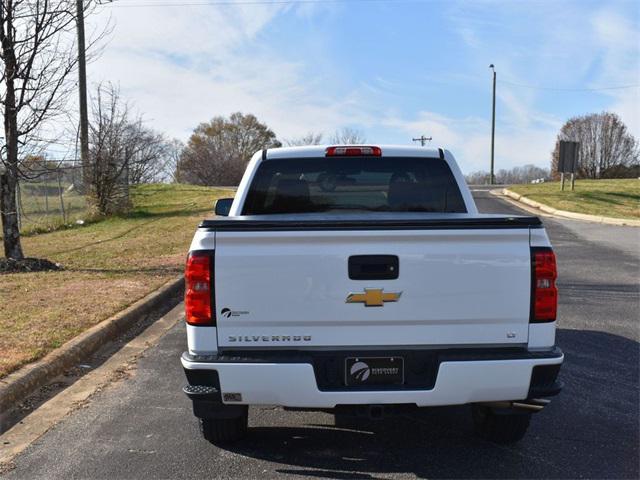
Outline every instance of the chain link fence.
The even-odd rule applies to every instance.
[[[86,199],[80,190],[82,172],[80,167],[75,165],[62,165],[57,167],[29,171],[28,178],[22,178],[18,184],[17,197],[20,230],[24,233],[46,231],[57,228],[61,226],[83,221],[87,218],[88,214]]]

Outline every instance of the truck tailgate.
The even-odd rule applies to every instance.
[[[216,231],[215,236],[215,298],[219,347],[260,349],[347,346],[361,347],[430,345],[441,346],[525,344],[528,340],[531,271],[530,267],[529,228],[521,228],[325,231]],[[349,278],[349,258],[357,255],[398,256],[398,279],[354,280]]]

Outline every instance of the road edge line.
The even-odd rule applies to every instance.
[[[498,189],[490,190],[490,194],[497,196],[504,196],[518,203],[543,212],[550,216],[575,220],[579,220],[596,223],[620,226],[640,227],[640,220],[626,219],[593,215],[560,210],[530,199],[522,195],[516,193],[508,189]]]
[[[75,337],[41,359],[23,367],[0,380],[0,412],[6,412],[31,393],[43,386],[83,359],[96,351],[106,343],[127,330],[141,317],[165,306],[168,301],[178,295],[184,284],[184,277],[180,276],[170,280],[157,289],[118,313],[101,322]]]

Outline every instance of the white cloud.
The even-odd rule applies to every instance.
[[[463,2],[454,4],[448,12],[448,20],[461,39],[478,59],[489,59],[496,64],[499,80],[496,149],[497,163],[509,166],[527,163],[548,166],[549,151],[554,147],[556,133],[568,117],[605,109],[618,113],[636,137],[640,139],[640,88],[574,93],[513,86],[509,82],[545,87],[568,88],[592,88],[640,83],[640,34],[637,15],[624,15],[618,5],[611,3],[595,12],[581,3],[563,2],[537,3],[533,10],[529,4],[510,2]],[[443,124],[464,133],[468,140],[461,148],[461,161],[469,171],[487,163],[476,159],[488,157],[490,137],[484,135],[486,125],[481,129],[448,120]],[[487,21],[488,6],[494,12]]]
[[[464,173],[482,170],[488,171],[490,163],[490,140],[491,124],[488,120],[472,117],[457,119],[430,112],[422,111],[412,120],[405,120],[395,117],[388,118],[383,122],[388,126],[402,130],[408,135],[412,135],[416,132],[426,131],[438,139],[438,145],[442,145],[451,150]],[[535,129],[515,127],[509,127],[496,132],[495,159],[495,170],[508,169],[518,165],[533,164],[543,167],[548,167],[550,155],[549,145],[554,145],[557,129],[552,127]]]
[[[633,135],[640,141],[640,89],[628,89],[612,95],[616,99],[612,105],[611,110],[618,113]]]
[[[270,46],[269,29],[284,28],[275,22],[293,11],[300,21],[308,21],[316,14],[336,11],[340,6],[308,4],[296,8],[271,5],[236,6],[224,8],[204,6],[184,8],[106,8],[90,21],[98,28],[113,14],[114,33],[102,57],[90,65],[90,79],[94,82],[108,80],[120,85],[124,97],[130,99],[153,127],[184,140],[198,123],[237,111],[254,113],[282,138],[292,138],[312,131],[329,133],[344,125],[382,133],[371,141],[413,137],[419,131],[434,136],[434,143],[452,149],[466,172],[488,168],[491,119],[442,111],[398,111],[389,106],[407,100],[403,73],[382,71],[375,77],[340,94],[326,81],[336,74],[330,53],[319,47],[308,60],[291,59]],[[587,77],[593,86],[639,83],[638,26],[610,8],[594,11],[565,4],[560,15],[555,4],[538,4],[534,11],[520,3],[499,3],[495,18],[486,16],[487,3],[477,6],[476,2],[459,4],[449,18],[463,45],[474,53],[477,62],[465,71],[426,72],[426,81],[445,84],[453,79],[466,88],[478,88],[478,68],[487,73],[488,60],[495,62],[501,79],[562,87],[584,86]],[[549,110],[544,91],[528,90],[500,83],[498,91],[498,118],[496,142],[496,169],[531,163],[546,167],[557,132],[565,118],[586,111]],[[619,113],[639,138],[638,89],[608,92],[612,110]],[[307,38],[311,45],[323,45],[322,38]],[[386,73],[396,73],[403,81],[390,81]],[[593,75],[594,64],[600,73]]]
[[[243,42],[252,39],[283,9],[277,6],[255,5],[250,11],[241,6],[226,9],[207,6],[138,8],[128,8],[125,2],[106,5],[88,20],[94,29],[98,29],[110,20],[114,28],[109,48],[124,49],[132,51],[161,52],[200,59],[223,59],[230,49],[238,46]]]
[[[207,7],[185,9],[159,8],[147,9],[115,8],[111,11],[113,28],[112,38],[103,55],[91,65],[90,79],[95,83],[107,80],[120,85],[124,97],[130,99],[152,126],[184,140],[197,124],[218,115],[227,115],[236,111],[252,113],[273,128],[281,138],[291,138],[313,131],[330,132],[343,125],[348,117],[349,123],[367,122],[367,116],[360,107],[360,99],[356,90],[341,96],[330,95],[321,79],[307,74],[308,65],[289,60],[270,48],[261,36],[276,16],[287,9],[281,7],[251,5],[224,9]],[[108,11],[92,19],[96,29],[107,21]],[[301,8],[297,15],[311,15],[315,9]]]
[[[602,56],[602,64],[598,70],[596,86],[609,85],[615,86],[624,85],[640,84],[640,32],[637,21],[634,25],[629,19],[616,12],[603,8],[592,15],[591,24],[594,36],[600,47]],[[619,114],[634,135],[640,140],[640,88],[634,88],[603,91],[612,98],[611,110]]]

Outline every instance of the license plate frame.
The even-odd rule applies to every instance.
[[[345,385],[350,387],[365,386],[384,386],[403,385],[405,381],[404,374],[404,358],[399,356],[366,356],[362,357],[346,357],[344,367]],[[359,363],[364,364],[356,366]]]

